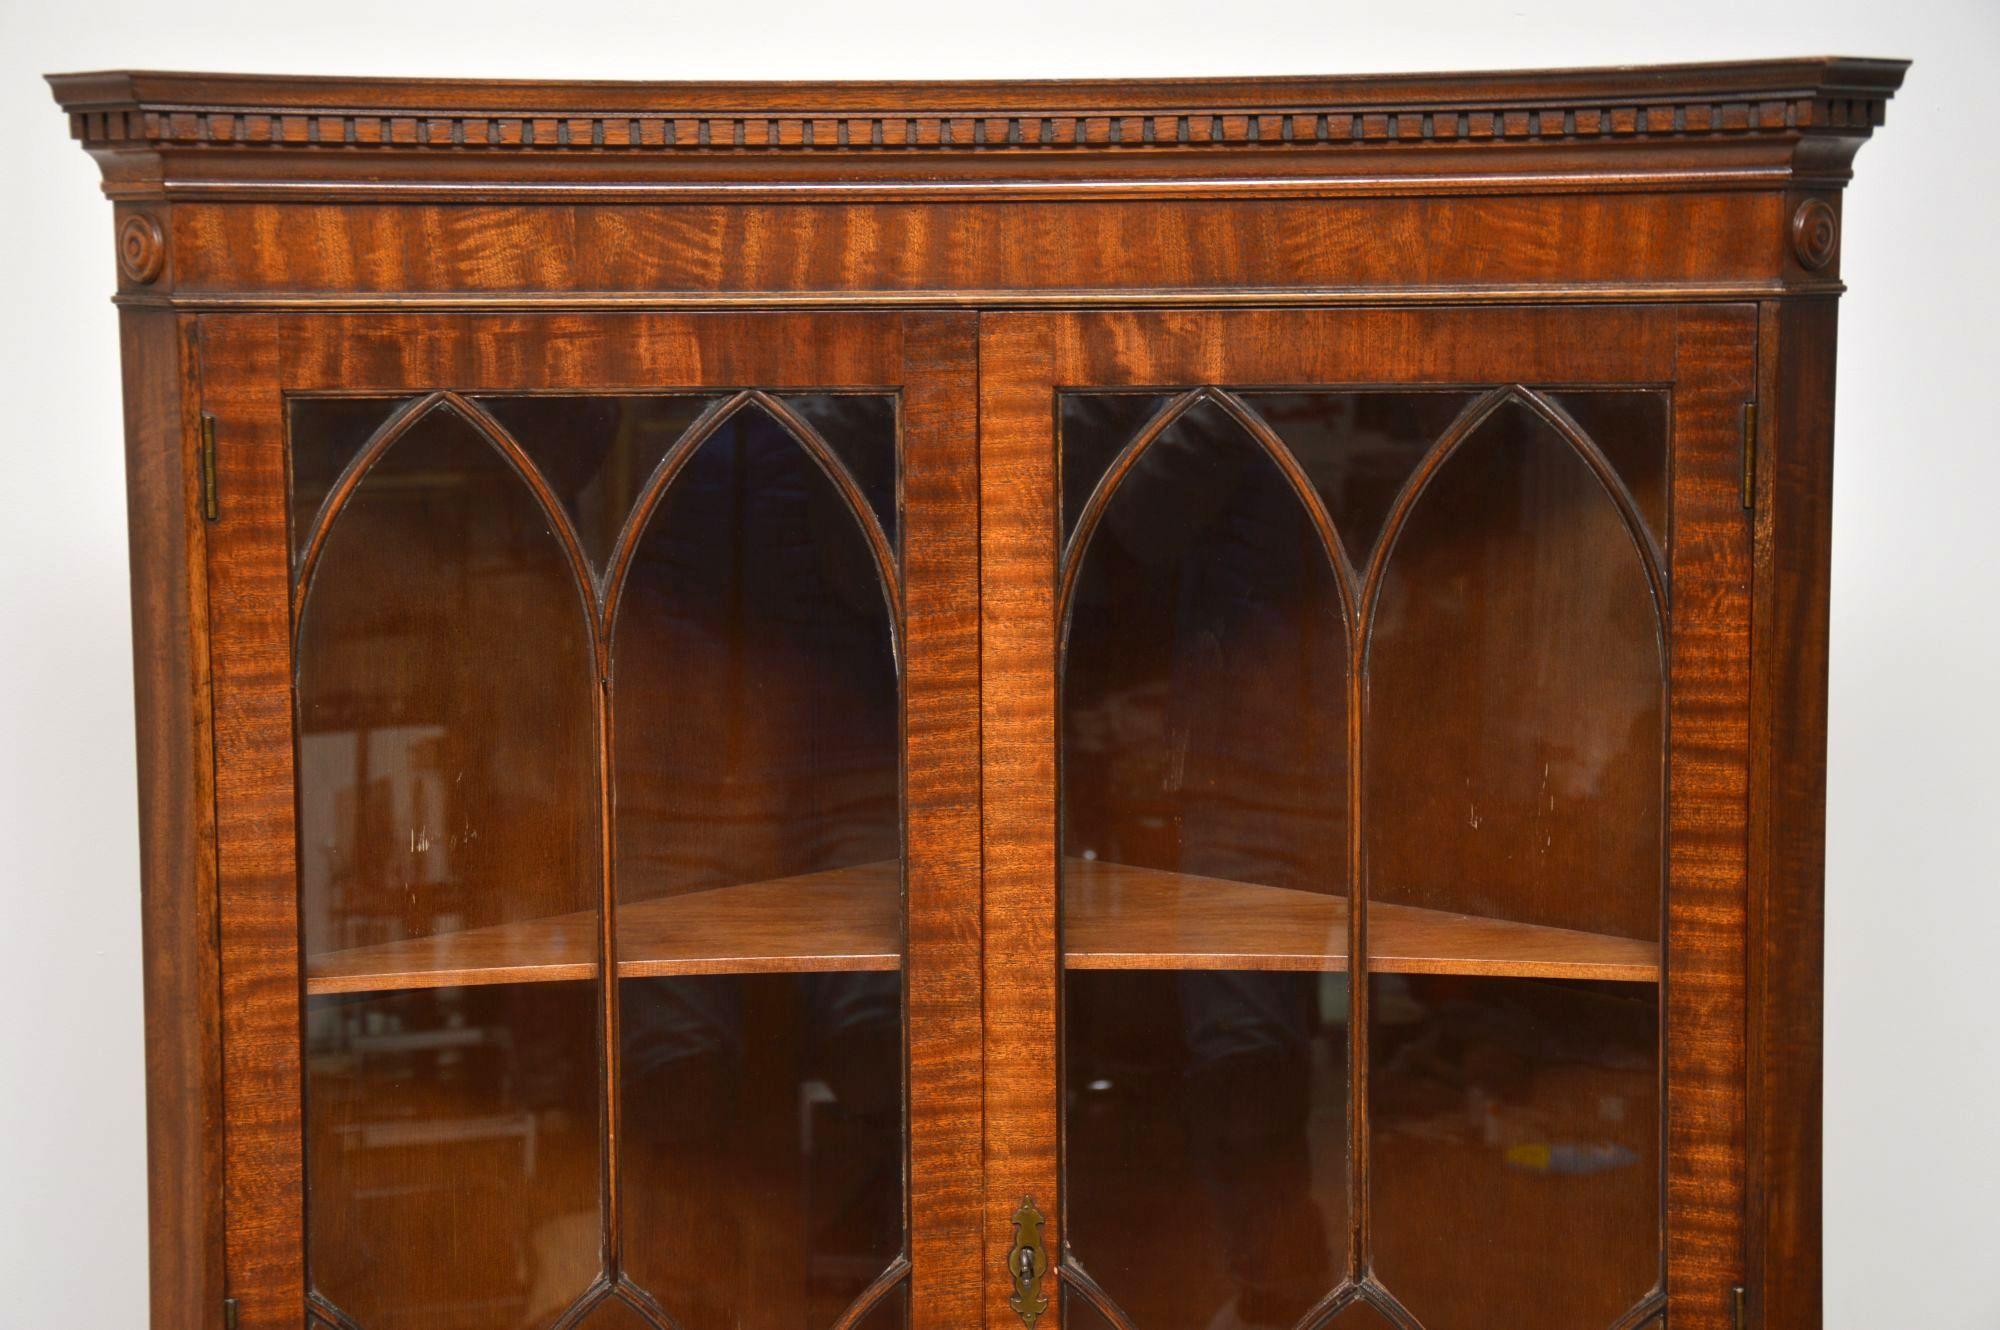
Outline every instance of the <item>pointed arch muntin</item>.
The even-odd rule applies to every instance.
[[[1216,405],[1274,465],[1301,506],[1328,563],[1335,584],[1339,615],[1346,642],[1346,694],[1350,755],[1356,746],[1361,598],[1355,571],[1328,508],[1290,449],[1256,410],[1227,388],[1203,384],[1169,400],[1116,455],[1094,487],[1064,545],[1056,583],[1057,645],[1057,691],[1060,700],[1074,618],[1075,591],[1097,530],[1123,483],[1146,453],[1179,420],[1204,402]],[[1065,1238],[1059,1272],[1118,1330],[1134,1330],[1131,1321],[1081,1264]],[[1360,1264],[1350,1240],[1346,1270],[1338,1284],[1301,1317],[1301,1328],[1333,1315],[1356,1299]],[[1346,778],[1349,812],[1348,897],[1353,902],[1358,871],[1354,847],[1359,840],[1357,774],[1355,762],[1348,760]],[[1349,1093],[1347,1171],[1351,1214],[1358,1214],[1361,1179],[1356,1104]],[[1349,1083],[1358,1080],[1354,1066],[1363,1049],[1359,1020],[1349,1022]],[[1359,945],[1353,934],[1361,912],[1349,906],[1350,956]],[[1356,1002],[1357,969],[1349,960],[1349,1003]],[[1068,1045],[1058,1037],[1059,1056],[1066,1059]],[[1064,778],[1058,744],[1057,784]]]
[[[306,1295],[307,1315],[317,1325],[324,1326],[332,1330],[363,1330],[356,1321],[315,1288],[308,1287]]]
[[[394,411],[348,465],[322,504],[295,576],[292,600],[292,627],[294,675],[298,667],[298,646],[307,608],[326,545],[337,522],[376,464],[417,425],[439,409],[455,414],[500,455],[531,494],[562,549],[585,619],[593,658],[601,673],[606,646],[599,632],[595,601],[596,585],[573,525],[538,469],[504,426],[470,399],[454,391],[436,391],[412,400]]]
[[[901,631],[901,583],[894,549],[859,484],[814,427],[779,399],[760,389],[745,389],[728,396],[704,411],[662,458],[635,500],[613,546],[600,587],[600,634],[608,662],[633,558],[649,530],[654,514],[688,462],[726,424],[746,409],[759,409],[796,442],[833,485],[871,552],[888,615],[892,655],[900,679],[902,664]],[[898,465],[898,493],[902,487]]]
[[[613,1296],[659,1330],[682,1330],[681,1324],[645,1289],[627,1276],[621,1268],[613,1285]]]
[[[1115,1301],[1095,1280],[1070,1249],[1065,1239],[1062,1252],[1062,1259],[1053,1269],[1058,1284],[1070,1287],[1085,1301],[1089,1303],[1114,1330],[1138,1330],[1134,1322]]]
[[[294,690],[302,667],[302,634],[322,556],[336,524],[375,466],[416,426],[439,410],[453,413],[504,461],[533,498],[562,551],[578,601],[594,676],[602,676],[608,648],[600,633],[595,601],[596,585],[572,522],[534,463],[502,424],[468,397],[447,389],[420,395],[398,406],[349,462],[321,504],[293,583],[291,637]],[[617,1267],[616,1171],[608,1143],[615,1139],[616,1098],[607,1091],[600,1083],[600,1247],[598,1276],[567,1307],[551,1330],[568,1330],[603,1298]],[[599,989],[600,1040],[609,1040],[615,1032],[615,985],[608,981],[612,964],[608,894],[611,886],[605,762],[598,760]],[[312,1284],[308,1261],[308,1312],[338,1330],[364,1330]],[[601,750],[608,731],[604,691],[595,677],[589,680],[597,744]],[[600,1049],[600,1061],[615,1056],[608,1041]]]
[[[600,765],[605,843],[604,962],[606,975],[615,973],[618,894],[615,848],[616,813],[614,648],[632,565],[657,513],[688,463],[726,425],[746,410],[761,411],[802,450],[830,481],[869,550],[883,598],[898,704],[904,696],[900,571],[895,552],[871,504],[843,462],[813,426],[774,395],[761,389],[743,389],[725,396],[705,409],[661,458],[635,498],[597,581],[598,611],[594,626],[602,649],[599,661],[603,756]],[[615,1146],[607,1149],[606,1260],[618,1298],[662,1330],[682,1330],[678,1319],[624,1267],[622,1172]],[[907,1279],[910,1269],[907,1176],[900,1206],[903,1249],[840,1316],[829,1330],[851,1330]],[[622,1071],[618,1069],[617,984],[608,982],[610,1072],[606,1084],[606,1108],[614,1125],[622,1111]],[[906,856],[907,810],[903,806],[903,753],[898,752],[898,842]],[[901,1001],[905,1061],[900,1069],[907,1098],[908,991]],[[900,408],[896,500],[902,503]],[[904,1132],[904,1171],[907,1175],[908,1132]]]
[[[1359,1301],[1365,1302],[1400,1330],[1425,1330],[1421,1323],[1371,1272],[1361,1283]]]
[[[1332,517],[1291,451],[1257,412],[1228,390],[1205,385],[1182,394],[1170,401],[1122,448],[1098,482],[1080,513],[1061,560],[1056,586],[1058,674],[1067,655],[1074,610],[1074,592],[1095,535],[1117,493],[1147,451],[1180,419],[1204,402],[1214,404],[1240,428],[1252,443],[1275,465],[1302,508],[1329,563],[1336,586],[1342,623],[1352,645],[1358,626],[1359,598],[1353,575]]]
[[[876,1277],[833,1322],[828,1330],[854,1330],[887,1299],[903,1286],[909,1275],[911,1264],[906,1254],[899,1254],[889,1262],[881,1274]]]
[[[1609,1326],[1606,1330],[1643,1330],[1667,1310],[1667,1295],[1664,1288],[1656,1287],[1653,1291],[1643,1297]]]
[[[1351,1277],[1347,1277],[1332,1291],[1301,1315],[1294,1324],[1294,1330],[1321,1330],[1338,1316],[1356,1303],[1366,1301],[1362,1284]]]
[[[1470,403],[1427,453],[1402,487],[1387,517],[1361,582],[1361,634],[1359,660],[1364,667],[1372,640],[1382,578],[1411,515],[1437,474],[1495,413],[1510,402],[1518,402],[1549,426],[1592,473],[1618,514],[1644,570],[1652,596],[1656,633],[1663,651],[1669,584],[1663,573],[1665,559],[1629,491],[1604,454],[1569,416],[1545,397],[1524,385],[1509,384],[1494,389]]]
[[[1551,428],[1591,473],[1619,516],[1647,581],[1659,670],[1659,690],[1663,732],[1670,724],[1671,694],[1667,636],[1670,606],[1666,555],[1625,484],[1596,442],[1558,405],[1532,388],[1518,383],[1498,386],[1469,403],[1429,450],[1397,494],[1362,577],[1359,633],[1355,647],[1354,681],[1357,698],[1364,699],[1383,578],[1403,532],[1435,477],[1502,407],[1517,402]],[[1352,1000],[1351,1017],[1358,1037],[1364,1040],[1371,1017],[1366,994],[1368,904],[1365,825],[1366,701],[1349,717],[1356,736],[1350,764],[1354,785],[1355,873],[1350,895]],[[1403,1330],[1426,1330],[1373,1270],[1373,1206],[1364,1186],[1356,1208],[1357,1259],[1364,1299]],[[1669,864],[1662,844],[1658,888],[1661,958],[1657,1017],[1659,1058],[1657,1095],[1664,1137],[1667,1099],[1665,1045],[1668,977],[1665,950]],[[1358,1109],[1359,1136],[1349,1145],[1365,1180],[1371,1148],[1367,1104],[1369,1075],[1366,1058],[1358,1055],[1350,1072],[1350,1089]],[[1667,1305],[1663,1288],[1665,1246],[1660,1251],[1661,1273],[1652,1289],[1612,1323],[1608,1330],[1637,1330]],[[1668,824],[1667,746],[1660,752],[1662,836]],[[1664,1206],[1667,1151],[1661,1150],[1659,1187]]]

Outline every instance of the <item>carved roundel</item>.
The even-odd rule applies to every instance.
[[[163,270],[166,259],[166,239],[159,224],[152,216],[142,213],[134,213],[127,216],[120,227],[118,253],[121,270],[133,282],[145,285],[156,280]]]
[[[1808,269],[1817,270],[1824,268],[1831,262],[1837,250],[1839,235],[1838,219],[1832,207],[1824,199],[1807,199],[1796,211],[1792,224],[1792,244],[1799,262]]]

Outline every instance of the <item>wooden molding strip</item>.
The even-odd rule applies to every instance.
[[[1679,189],[1840,188],[1905,74],[1901,61],[1809,59],[1747,63],[1440,76],[990,83],[568,83],[297,78],[126,72],[50,76],[74,135],[97,159],[113,199],[524,202],[1004,198],[1161,198],[1217,190],[1247,197]]]
[[[1496,284],[1491,286],[1082,289],[958,289],[765,291],[495,292],[195,292],[127,291],[111,297],[119,306],[174,309],[184,312],[469,312],[492,313],[604,310],[643,311],[696,309],[973,308],[990,310],[1050,308],[1257,308],[1383,305],[1445,305],[1545,303],[1584,304],[1681,303],[1840,296],[1847,286],[1837,279],[1782,282],[1567,284]]]
[[[72,136],[93,147],[182,147],[550,152],[779,153],[1144,152],[1246,148],[1293,151],[1416,143],[1478,145],[1816,134],[1859,139],[1883,122],[1886,101],[1902,80],[1902,61],[1819,59],[1524,74],[1054,83],[748,84],[438,82],[120,73],[51,76],[54,93],[70,115]]]

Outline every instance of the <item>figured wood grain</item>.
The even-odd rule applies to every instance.
[[[985,1264],[981,929],[978,349],[976,316],[952,313],[911,314],[903,322],[902,503],[905,881],[904,931],[909,1100],[915,1115],[908,1143],[908,1325],[968,1328],[978,1323]],[[882,1310],[866,1326],[893,1314]]]
[[[617,914],[617,975],[620,979],[705,974],[890,971],[900,968],[900,864],[887,862],[620,904]],[[596,978],[599,971],[596,911],[583,911],[310,956],[306,963],[307,994]]]
[[[1740,485],[1743,406],[1755,392],[1756,313],[1750,305],[1687,308],[1680,315],[1672,424],[1674,443],[1669,555],[1673,603],[1669,645],[1669,700],[1665,1059],[1666,1130],[1666,1283],[1669,1321],[1680,1330],[1730,1330],[1729,1290],[1743,1278],[1745,972],[1750,711],[1751,541]]]
[[[1052,387],[1369,384],[1477,386],[1510,383],[1668,385],[1675,395],[1676,489],[1672,519],[1673,594],[1689,632],[1676,619],[1669,647],[1669,796],[1666,886],[1668,1183],[1666,1224],[1670,1284],[1689,1321],[1708,1330],[1728,1280],[1740,1275],[1741,1175],[1740,1080],[1743,1006],[1743,772],[1747,764],[1747,524],[1727,485],[1752,364],[1743,307],[1616,306],[1590,309],[1173,312],[995,316],[986,321],[984,427],[1055,452]],[[1052,829],[1031,793],[1007,799],[1007,816],[1023,818],[1019,831]],[[1018,960],[1017,984],[1055,963],[1052,941],[1044,958]],[[1024,653],[1015,668],[1024,694],[1032,670],[1055,665]],[[1040,910],[1044,897],[1022,888],[1019,906]],[[989,1119],[990,1141],[1008,1129]],[[996,795],[989,777],[989,828]],[[1367,1139],[1365,1111],[1356,1138]]]
[[[1760,319],[1760,400],[1751,674],[1753,702],[1749,811],[1748,1272],[1752,1321],[1771,1330],[1817,1330],[1823,1321],[1822,1180],[1825,786],[1836,310],[1832,301],[1763,306]]]
[[[1339,972],[1348,969],[1348,900],[1344,897],[1067,857],[1063,860],[1063,964],[1072,969],[1270,970]],[[1659,977],[1658,948],[1654,942],[1375,902],[1369,906],[1369,970],[1373,973],[1482,975],[1651,982]]]
[[[1063,860],[1064,964],[1070,969],[1347,970],[1348,908],[1345,897],[1072,858]],[[619,909],[617,974],[620,979],[705,974],[890,971],[900,968],[899,865],[889,861],[623,904]],[[1657,946],[1649,941],[1378,903],[1370,909],[1372,972],[1652,981],[1658,978]],[[307,994],[589,979],[598,974],[595,914],[579,912],[307,957]]]
[[[1048,1251],[1061,1251],[1063,1217],[1058,1202],[1058,979],[1056,900],[1056,588],[1059,552],[1056,452],[1051,445],[1054,371],[1052,319],[982,317],[980,333],[980,552],[982,803],[985,1060],[986,1253],[1006,1253],[1015,1243],[1012,1214],[1030,1199],[1047,1219],[1042,1235]],[[982,1322],[991,1330],[1011,1330],[1020,1320],[1008,1304],[1013,1285],[1003,1260],[988,1260]],[[1062,1300],[1053,1298],[1038,1327],[1062,1330]]]
[[[144,994],[151,1314],[154,1325],[198,1323],[223,1295],[222,1036],[217,945],[213,734],[210,702],[206,572],[200,515],[198,354],[192,322],[162,313],[127,312],[119,320],[124,373],[125,447],[131,566]]]
[[[1826,541],[1835,265],[1808,271],[1793,248],[1792,217],[1810,199],[1830,206],[1904,72],[1901,62],[1818,59],[1642,69],[1348,79],[866,85],[491,83],[94,73],[52,81],[128,232],[166,239],[119,274],[124,326],[140,739],[155,1326],[209,1325],[227,1291],[246,1330],[297,1326],[304,1292],[298,921],[282,393],[856,387],[904,391],[906,927],[816,949],[822,959],[907,955],[911,1327],[1015,1326],[1000,1262],[1015,1205],[1032,1192],[1060,1241],[1054,603],[1056,506],[1051,393],[1056,385],[1642,383],[1674,390],[1666,967],[1667,1295],[1676,1327],[1722,1330],[1731,1283],[1749,1282],[1753,1319],[1801,1330],[1819,1321],[1817,1184]],[[1218,919],[1199,952],[1158,934],[1203,912],[1191,885],[1119,887],[1153,906],[1070,959],[1262,957],[1332,967],[1339,927],[1313,913],[1296,936],[1245,937],[1267,914]],[[1474,921],[1397,946],[1379,904],[1368,937],[1385,961],[1547,963],[1516,931],[1468,942]],[[1754,391],[1764,406],[1755,561],[1737,498],[1740,407]],[[218,419],[221,520],[193,520],[197,408]],[[1351,1068],[1355,1140],[1367,1141],[1367,1067]],[[542,946],[560,965],[593,966],[564,936]],[[707,947],[770,965],[786,947]],[[214,777],[206,788],[204,709],[212,692]],[[1768,299],[1760,345],[1747,312],[1731,299]],[[1159,313],[997,313],[1072,305]],[[766,916],[716,901],[747,936]],[[174,348],[174,309],[204,312]],[[1404,1320],[1357,1268],[1383,1320]],[[1084,909],[1069,929],[1112,928]]]
[[[697,202],[669,208],[557,203],[526,209],[462,205],[334,206],[284,202],[177,205],[172,216],[175,299],[270,296],[299,291],[347,291],[359,294],[556,295],[769,292],[808,298],[829,292],[902,293],[951,300],[955,291],[985,293],[983,298],[1097,291],[1200,293],[1263,286],[1281,264],[1290,284],[1332,292],[1422,286],[1480,289],[1548,283],[1707,284],[1776,280],[1790,254],[1783,205],[1771,195],[1739,192],[1639,194],[1483,195],[1438,200],[1401,198],[1129,201],[943,201],[929,204],[832,201],[813,205]],[[1092,237],[1088,245],[1050,246],[1039,242],[1055,232]],[[274,234],[310,240],[275,247],[258,241]]]
[[[237,1300],[243,1330],[275,1330],[297,1326],[305,1295],[300,983],[285,446],[279,379],[282,339],[278,320],[254,317],[203,321],[203,406],[216,420],[218,519],[208,527],[209,606],[215,715],[219,918],[224,1045],[228,1293]]]

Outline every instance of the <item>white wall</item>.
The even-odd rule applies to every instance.
[[[1992,77],[2000,56],[2000,5],[1994,1],[1680,0],[1670,4],[1432,0],[1412,4],[1187,0],[1094,5],[1027,0],[978,8],[897,0],[866,6],[780,0],[729,6],[674,0],[567,5],[506,0],[451,6],[356,0],[340,5],[0,0],[0,244],[10,296],[0,329],[0,994],[0,1327],[139,1327],[145,1310],[144,1153],[128,611],[110,211],[39,78],[43,72],[123,66],[309,73],[655,78],[1168,75],[1339,72],[1717,59],[1826,52],[1917,60],[1878,140],[1863,150],[1846,211],[1832,683],[1827,1084],[1827,1325],[1835,1330],[1991,1330],[2000,1325],[2000,985],[1989,978],[2000,927],[1999,631],[1993,617],[2000,453],[1990,392],[2000,368]]]

